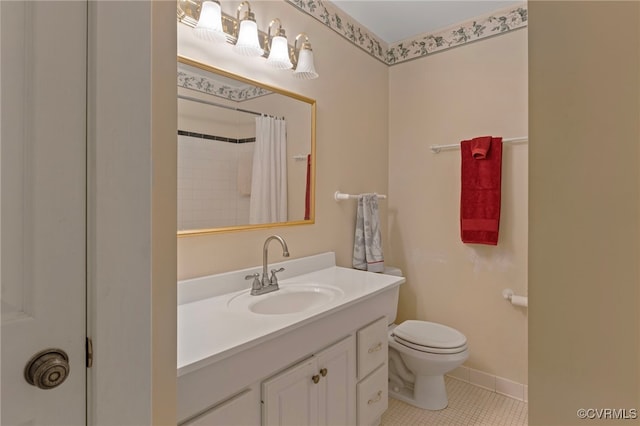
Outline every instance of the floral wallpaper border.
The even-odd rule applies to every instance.
[[[178,70],[177,86],[198,91],[204,93],[239,102],[251,99],[272,93],[271,91],[255,86],[251,86],[241,89],[225,85],[203,76],[194,73],[190,73],[183,70]]]
[[[508,7],[480,17],[455,25],[434,33],[421,35],[387,45],[384,41],[374,35],[367,29],[327,0],[285,0],[295,7],[313,17],[374,57],[387,65],[397,64],[485,38],[505,33],[526,26],[528,19],[528,12],[526,4]]]
[[[303,12],[313,17],[374,57],[387,64],[386,58],[387,54],[387,43],[370,32],[370,31],[330,2],[325,0],[284,0]]]

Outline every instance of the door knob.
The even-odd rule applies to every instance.
[[[314,384],[317,384],[319,382],[320,378],[320,376],[318,375],[313,375],[312,377],[312,382],[313,380]]]
[[[51,389],[56,387],[63,383],[68,376],[70,369],[68,356],[63,350],[51,348],[42,351],[34,355],[30,360],[25,367],[24,374],[25,378],[28,383],[41,389]]]

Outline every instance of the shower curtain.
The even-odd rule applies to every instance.
[[[250,223],[255,224],[287,221],[287,172],[286,149],[286,123],[284,119],[265,116],[256,117],[256,138],[253,161],[250,206]]]

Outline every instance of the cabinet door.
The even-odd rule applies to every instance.
[[[354,425],[356,421],[355,399],[356,353],[356,347],[354,335],[347,338],[317,354],[317,370],[315,374],[320,374],[320,381],[318,382],[319,400],[318,424],[322,426],[327,425]]]
[[[232,426],[242,426],[258,424],[259,411],[257,406],[258,402],[256,393],[257,389],[251,389],[246,390],[224,402],[216,406],[199,416],[182,424],[182,426],[215,426],[219,425]]]
[[[266,426],[316,426],[318,417],[318,386],[313,382],[312,377],[317,374],[317,364],[314,357],[300,363],[269,379],[262,384],[263,411],[262,424]]]

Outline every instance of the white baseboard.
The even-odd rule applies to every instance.
[[[521,384],[513,381],[464,366],[460,366],[446,375],[451,377],[505,396],[513,398],[520,401],[528,402],[528,385]]]

